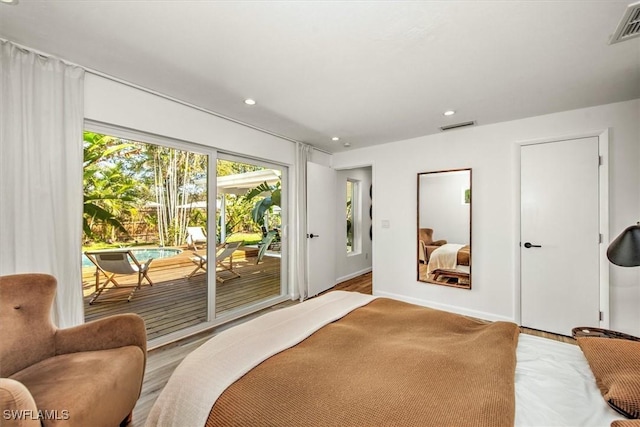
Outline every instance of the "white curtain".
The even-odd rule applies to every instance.
[[[294,243],[295,275],[297,287],[301,301],[307,298],[308,294],[307,242],[306,234],[307,230],[307,161],[310,160],[311,146],[298,142],[296,145],[296,158],[295,162],[296,172],[296,177],[295,181],[296,185],[295,212],[295,239]]]
[[[84,70],[76,66],[70,66],[57,59],[47,58],[17,46],[11,42],[0,40],[0,275],[32,272],[53,274],[59,282],[52,315],[54,321],[61,328],[83,323],[83,311],[81,265],[82,212],[83,197],[82,182],[83,150],[83,100]]]

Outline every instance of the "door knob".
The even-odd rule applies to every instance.
[[[318,237],[320,236],[318,235],[314,235],[312,232],[311,234],[307,234],[307,237],[313,239],[311,238]]]
[[[539,248],[543,246],[539,245],[536,245],[529,242],[525,242],[524,245],[525,248],[533,248],[531,247]]]

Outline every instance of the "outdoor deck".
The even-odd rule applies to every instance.
[[[142,288],[136,291],[132,300],[127,302],[131,288],[114,288],[105,290],[93,304],[88,305],[95,289],[95,268],[83,268],[83,282],[85,317],[88,321],[114,314],[135,312],[143,317],[146,323],[148,340],[206,321],[206,276],[202,270],[189,279],[185,277],[194,270],[195,266],[189,259],[193,256],[192,251],[187,251],[170,258],[154,260],[150,265],[149,276],[155,285],[149,287],[145,281]],[[280,293],[280,257],[265,256],[259,264],[255,264],[257,251],[249,249],[236,251],[234,255],[234,269],[242,276],[216,283],[216,314],[221,315],[242,306]],[[137,283],[137,277],[133,276],[116,276],[118,283],[125,286]],[[218,273],[221,278],[231,277],[230,273],[222,271]]]

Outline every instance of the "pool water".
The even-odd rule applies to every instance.
[[[140,263],[143,263],[152,258],[153,259],[166,258],[171,257],[177,255],[183,251],[181,249],[171,248],[132,248],[129,249]],[[82,257],[82,268],[95,266],[84,254]]]

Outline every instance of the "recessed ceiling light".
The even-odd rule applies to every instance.
[[[338,137],[332,137],[332,141],[338,141],[341,139]]]
[[[344,145],[344,147],[348,147],[352,144],[348,143],[350,142],[346,142],[342,145]]]
[[[252,99],[245,99],[244,102],[245,104],[250,105],[255,105],[256,103],[256,101]]]
[[[1,3],[9,5],[17,5],[19,2],[19,0],[0,0]]]
[[[456,112],[453,110],[448,110],[443,113],[444,116],[451,116],[455,114]]]

